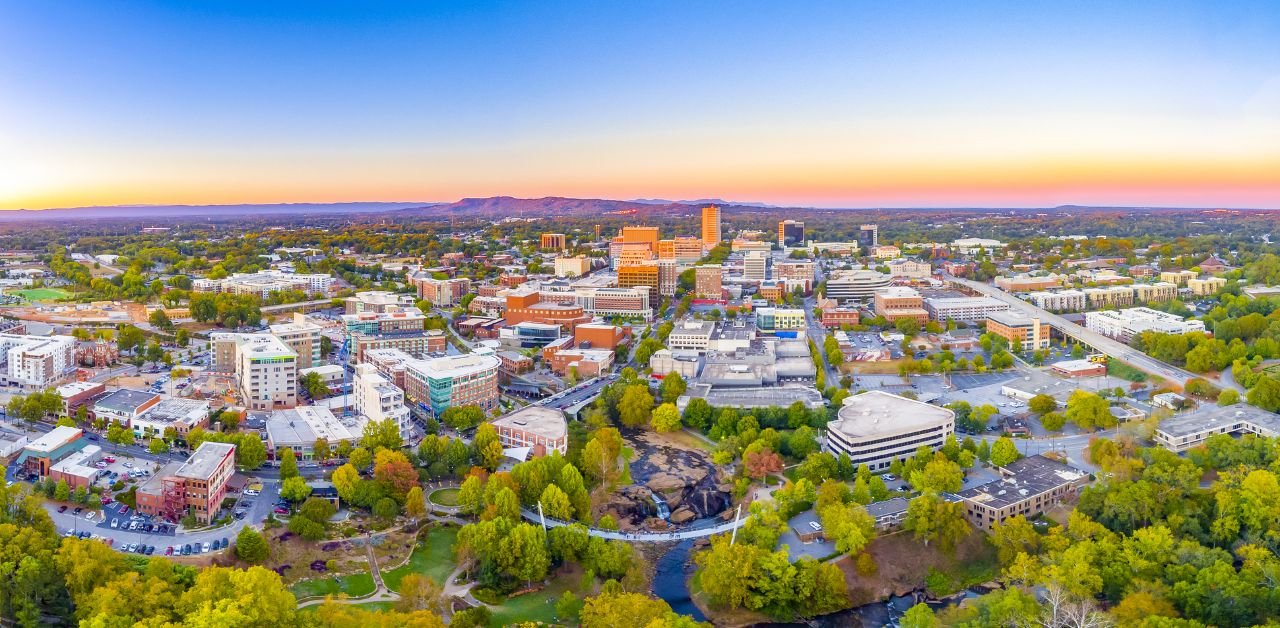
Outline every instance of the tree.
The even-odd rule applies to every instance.
[[[374,478],[398,502],[402,502],[410,490],[418,485],[418,475],[416,470],[404,454],[398,451],[386,450],[379,450],[374,469]]]
[[[556,619],[563,622],[570,623],[574,622],[578,617],[582,609],[582,603],[576,595],[570,590],[566,590],[557,600],[555,607]]]
[[[458,506],[460,511],[465,514],[472,515],[478,514],[484,509],[484,484],[480,477],[475,475],[471,475],[464,480],[460,487],[457,499]]]
[[[399,427],[393,419],[388,418],[380,421],[372,421],[365,424],[362,435],[361,444],[364,448],[375,452],[379,449],[399,450],[404,446]]]
[[[124,354],[145,346],[146,339],[142,330],[132,325],[124,325],[118,328],[116,340],[118,349]]]
[[[654,400],[648,389],[647,385],[641,384],[634,384],[626,387],[618,403],[618,408],[620,419],[625,426],[634,428],[643,426],[650,421]]]
[[[262,466],[266,459],[266,448],[261,438],[256,434],[245,434],[235,441],[237,464],[247,469],[256,469]]]
[[[473,441],[473,446],[476,451],[476,460],[481,466],[490,471],[496,470],[501,463],[502,457],[502,447],[496,429],[492,424],[484,423],[477,428]]]
[[[376,501],[372,510],[373,514],[384,521],[388,521],[395,518],[400,511],[400,507],[396,500],[389,497],[385,497]]]
[[[173,328],[173,324],[163,309],[157,309],[152,311],[149,317],[150,324],[157,328],[164,330],[169,330]]]
[[[1022,457],[1016,446],[1012,440],[1006,436],[1002,436],[991,446],[990,463],[995,466],[1000,467],[1006,466]]]
[[[687,388],[687,384],[682,376],[679,372],[672,371],[665,376],[659,388],[660,397],[663,402],[674,404],[678,397],[684,394]]]
[[[279,473],[282,480],[286,480],[300,476],[296,460],[296,453],[291,449],[286,448],[282,451],[279,469]]]
[[[58,501],[70,501],[70,489],[66,479],[61,479],[56,482],[53,498]]]
[[[169,452],[169,446],[163,439],[157,438],[152,438],[148,445],[149,452],[153,454],[161,454]]]
[[[902,628],[940,628],[942,624],[936,617],[933,610],[927,605],[923,603],[918,603],[907,611],[900,620],[899,626]]]
[[[261,564],[269,557],[270,549],[262,535],[250,526],[244,526],[239,532],[235,541],[235,554],[241,560],[250,564]]]
[[[1042,415],[1052,412],[1057,409],[1057,402],[1052,396],[1042,393],[1034,396],[1028,402],[1028,408],[1033,412],[1037,414]]]
[[[1048,431],[1058,431],[1062,430],[1066,422],[1066,418],[1062,413],[1054,412],[1050,412],[1041,416],[1041,425]]]
[[[707,401],[700,397],[695,397],[690,399],[683,416],[684,423],[693,428],[699,430],[704,431],[710,426],[712,414],[712,409]]]
[[[313,445],[313,457],[322,461],[326,461],[333,456],[332,449],[326,439],[322,437],[316,439]]]
[[[862,551],[874,538],[875,522],[860,505],[854,504],[837,503],[822,507],[818,513],[823,527],[824,536],[835,543],[836,551],[846,554],[854,555]]]
[[[689,624],[678,623],[678,617],[664,600],[652,598],[642,593],[612,592],[603,591],[600,595],[587,598],[579,614],[580,621],[583,628],[642,628],[650,626],[669,626],[675,628],[688,628]]]
[[[1095,428],[1110,428],[1116,424],[1116,419],[1111,413],[1108,401],[1096,394],[1083,390],[1077,390],[1072,393],[1067,402],[1065,418],[1084,430],[1091,430]]]
[[[539,499],[544,514],[549,517],[564,521],[572,520],[574,508],[567,494],[558,486],[554,484],[548,484]]]
[[[282,481],[280,493],[283,498],[291,502],[297,503],[306,499],[310,494],[312,490],[303,478],[295,476]]]
[[[964,473],[961,467],[944,456],[938,455],[928,462],[920,469],[911,473],[909,481],[916,490],[938,492],[956,492],[962,488]]]
[[[359,473],[353,465],[347,463],[337,468],[332,475],[331,480],[340,497],[344,501],[351,501],[354,495],[357,483],[361,481]]]
[[[970,527],[965,517],[963,502],[949,502],[932,493],[925,493],[909,502],[904,528],[914,532],[916,538],[923,541],[926,545],[935,540],[944,551],[950,551],[970,533]]]
[[[357,470],[362,469],[367,469],[372,463],[372,455],[369,450],[362,447],[358,447],[352,450],[348,458],[348,464],[354,466]]]
[[[412,519],[417,520],[426,516],[427,510],[423,489],[419,486],[413,486],[406,495],[404,509],[406,515]]]
[[[445,608],[443,588],[428,576],[416,573],[410,573],[401,578],[399,590],[399,598],[395,604],[396,610],[400,612],[428,611],[438,614],[442,613]]]
[[[1234,389],[1228,388],[1223,390],[1218,396],[1217,401],[1217,405],[1222,406],[1232,405],[1238,403],[1240,398],[1239,393]]]
[[[652,428],[659,432],[671,432],[679,430],[682,427],[680,414],[674,403],[668,402],[657,407],[652,414]]]
[[[748,452],[744,457],[744,467],[749,477],[759,480],[770,474],[781,472],[783,465],[782,457],[765,446]]]

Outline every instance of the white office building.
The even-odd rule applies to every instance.
[[[1139,334],[1148,331],[1170,334],[1181,334],[1205,330],[1203,322],[1198,320],[1189,320],[1177,315],[1146,308],[1141,307],[1112,311],[1085,312],[1085,325],[1087,329],[1127,343]]]
[[[937,451],[955,430],[955,414],[951,410],[885,392],[874,390],[846,398],[835,419],[829,422],[826,429],[827,439],[825,449],[834,455],[847,454],[855,467],[865,463],[871,471],[887,470],[893,460],[911,458],[919,446],[927,446]]]
[[[404,405],[404,392],[378,371],[374,365],[365,363],[356,365],[353,387],[354,409],[357,414],[372,422],[380,422],[390,418],[399,428],[402,439],[408,440],[412,434],[412,424],[409,409]]]
[[[68,336],[37,336],[13,334],[0,334],[0,359],[5,360],[5,374],[8,384],[20,386],[28,390],[37,390],[54,386],[67,380],[75,373],[75,338]]]

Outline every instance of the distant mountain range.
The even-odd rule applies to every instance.
[[[20,210],[0,211],[0,223],[38,221],[116,219],[206,218],[292,216],[384,215],[389,218],[415,217],[430,218],[460,217],[498,219],[512,217],[575,216],[626,213],[649,215],[674,213],[689,214],[708,204],[716,204],[727,212],[759,212],[763,210],[814,210],[810,208],[777,206],[756,202],[739,202],[714,199],[671,201],[663,199],[643,199],[625,200],[548,197],[532,199],[499,196],[480,198],[465,198],[452,203],[408,202],[291,203],[283,204],[179,205],[96,206],[37,210]],[[947,211],[1069,212],[1074,211],[1164,211],[1193,210],[1197,208],[1142,208],[1096,207],[1066,205],[1054,208],[952,208]]]
[[[349,202],[341,203],[236,204],[232,205],[173,205],[93,206],[36,210],[20,210],[0,211],[0,222],[8,222],[85,219],[174,217],[195,218],[213,217],[314,214],[334,215],[376,213],[428,206],[433,203],[413,202]]]

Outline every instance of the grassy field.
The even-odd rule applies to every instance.
[[[447,506],[456,506],[459,492],[458,488],[444,488],[433,491],[429,496],[430,501],[438,505]]]
[[[60,289],[52,288],[36,288],[11,292],[11,294],[21,297],[30,301],[52,301],[72,296],[72,293]]]
[[[419,573],[430,577],[438,584],[445,585],[448,577],[455,567],[452,551],[459,529],[455,527],[437,527],[429,529],[426,540],[416,547],[405,565],[382,573],[383,580],[388,588],[394,591],[398,591],[401,580],[410,573]]]
[[[1113,359],[1109,359],[1107,365],[1107,374],[1113,376],[1133,382],[1145,382],[1149,376],[1145,373],[1126,363]]]
[[[491,625],[507,626],[527,622],[541,622],[545,624],[556,624],[555,603],[565,590],[573,590],[580,595],[576,590],[579,584],[580,572],[561,571],[549,585],[540,591],[529,593],[505,600],[503,604],[491,607],[492,615]]]
[[[342,581],[341,585],[332,577],[319,578],[300,582],[290,588],[297,598],[344,594],[353,597],[371,594],[375,589],[372,577],[368,572],[337,577]]]

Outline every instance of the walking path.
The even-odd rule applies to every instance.
[[[732,531],[746,523],[751,515],[747,515],[736,521],[732,520],[709,526],[692,528],[669,532],[638,532],[632,533],[599,529],[595,528],[588,528],[589,536],[613,540],[619,540],[631,542],[660,542],[702,538]],[[523,518],[541,526],[543,519],[536,511],[521,509]],[[570,525],[577,522],[565,522],[547,517],[544,522],[548,528],[559,527]]]

